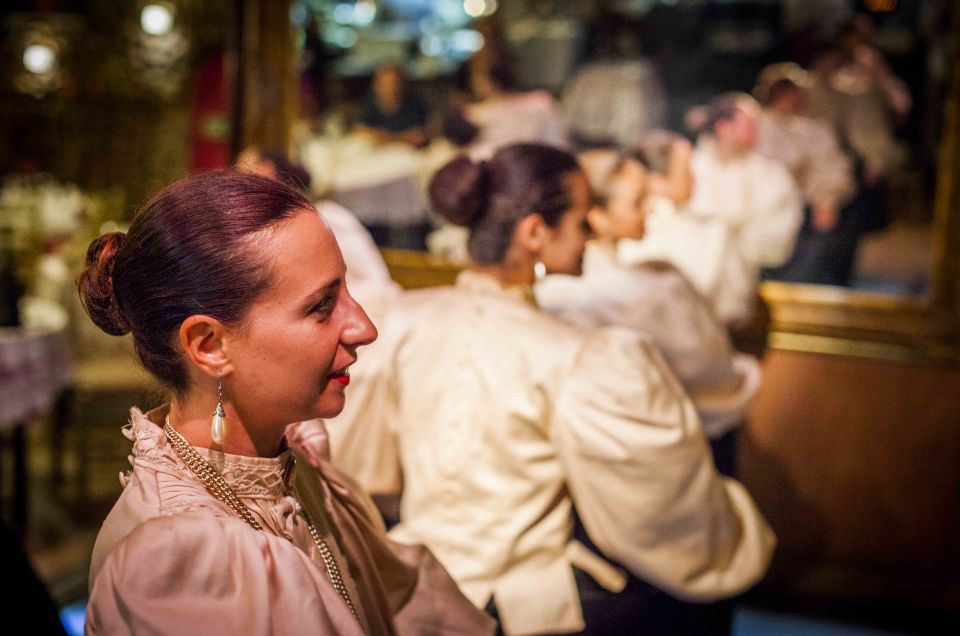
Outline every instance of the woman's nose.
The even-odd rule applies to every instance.
[[[378,336],[378,331],[360,304],[350,296],[349,305],[349,313],[346,319],[341,339],[344,345],[357,347],[367,345],[375,341]]]

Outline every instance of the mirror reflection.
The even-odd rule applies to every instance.
[[[313,176],[313,190],[352,209],[380,246],[424,250],[463,259],[463,232],[447,228],[428,209],[424,192],[433,172],[460,151],[482,159],[509,142],[536,141],[582,152],[606,148],[637,157],[655,178],[645,193],[646,229],[643,237],[624,237],[617,248],[628,263],[661,258],[675,264],[707,296],[721,295],[719,277],[750,287],[762,280],[831,285],[904,296],[925,296],[930,286],[932,197],[948,57],[949,3],[912,1],[708,2],[701,0],[590,2],[449,1],[311,2],[294,2],[300,61],[301,113],[294,134],[294,155]],[[741,311],[720,309],[734,320]]]

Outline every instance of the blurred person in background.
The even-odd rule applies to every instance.
[[[559,103],[553,95],[544,90],[526,91],[519,90],[510,68],[505,63],[488,67],[467,65],[467,79],[473,101],[462,106],[462,117],[478,130],[477,134],[467,147],[471,156],[478,159],[487,159],[500,148],[517,143],[536,143],[563,148],[568,148],[570,143],[567,129],[561,113]]]
[[[760,107],[752,97],[743,93],[727,93],[714,99],[707,108],[691,161],[693,189],[687,208],[690,214],[720,220],[731,233],[731,257],[725,259],[722,287],[716,299],[716,310],[723,320],[733,326],[747,324],[753,319],[757,300],[757,288],[761,269],[781,266],[791,257],[803,218],[801,194],[788,170],[781,162],[765,157],[758,152]]]
[[[834,45],[821,52],[812,65],[807,114],[822,119],[831,125],[854,159],[859,191],[852,210],[863,232],[879,231],[887,226],[889,213],[886,188],[890,173],[904,165],[908,153],[903,143],[897,139],[897,130],[905,121],[913,105],[911,93],[905,83],[892,72],[883,56],[869,41],[874,27],[870,16],[856,15],[841,30]]]
[[[785,164],[799,186],[804,198],[804,220],[794,253],[788,262],[764,273],[766,277],[794,282],[843,285],[849,282],[859,236],[853,216],[847,208],[856,193],[856,184],[852,161],[842,149],[834,131],[827,123],[805,116],[809,80],[807,73],[796,64],[780,63],[768,67],[760,74],[754,93],[763,105],[759,123],[758,153]]]
[[[545,273],[579,275],[589,230],[586,216],[591,206],[589,183],[573,155],[538,143],[503,147],[484,163],[459,156],[435,174],[430,195],[436,212],[469,230],[470,265],[452,286],[409,291],[391,308],[366,372],[375,372],[369,415],[362,413],[330,430],[335,462],[344,444],[380,449],[385,455],[361,458],[393,474],[393,492],[402,492],[398,525],[390,533],[397,541],[424,542],[442,561],[474,604],[496,616],[504,634],[563,633],[616,634],[728,633],[730,607],[709,604],[742,593],[766,573],[775,538],[742,484],[717,474],[695,409],[649,337],[621,326],[586,331],[549,315],[537,306],[532,285]]]
[[[582,276],[548,275],[534,287],[538,302],[546,311],[586,329],[617,325],[642,331],[651,337],[695,403],[720,472],[732,476],[735,471],[735,430],[742,422],[760,380],[759,363],[753,356],[735,353],[724,325],[716,316],[709,303],[676,267],[666,261],[651,260],[624,267],[619,260],[616,247],[621,240],[643,240],[646,218],[657,186],[654,176],[667,183],[663,175],[651,172],[640,162],[614,150],[593,150],[580,154],[579,160],[588,177],[597,205],[588,212],[587,218],[596,238],[587,244]]]
[[[426,129],[428,118],[427,108],[423,101],[411,90],[400,66],[393,64],[385,64],[378,67],[374,73],[370,92],[361,109],[358,122],[358,128],[369,135],[376,143],[400,142],[419,147],[427,143]]]
[[[627,152],[640,160],[647,169],[647,189],[642,238],[623,236],[616,243],[618,263],[625,266],[641,266],[648,262],[666,261],[678,268],[720,317],[717,304],[722,296],[726,260],[730,258],[732,246],[732,235],[726,224],[717,219],[689,214],[686,205],[692,194],[694,183],[691,166],[692,146],[687,139],[669,130],[657,129],[642,134],[633,140]]]

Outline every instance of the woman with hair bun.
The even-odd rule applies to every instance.
[[[289,423],[335,415],[342,409],[356,349],[373,341],[378,333],[346,288],[343,260],[334,237],[310,202],[296,190],[265,177],[225,171],[188,177],[165,188],[136,215],[128,234],[108,233],[92,242],[78,284],[82,301],[94,322],[111,335],[131,333],[139,359],[169,390],[169,403],[145,414],[134,407],[125,435],[133,442],[132,470],[121,476],[124,489],[98,535],[91,562],[87,633],[216,634],[392,634],[426,629],[435,633],[487,633],[493,623],[470,605],[429,551],[388,541],[368,499],[318,451],[325,431]]]
[[[505,634],[593,633],[598,634],[711,633],[711,625],[685,601],[708,602],[738,594],[756,583],[766,571],[775,538],[742,485],[717,475],[695,409],[649,339],[619,326],[586,332],[543,313],[535,303],[531,285],[545,273],[580,274],[591,196],[584,173],[572,155],[543,145],[519,144],[500,149],[487,163],[457,157],[436,174],[429,189],[435,210],[446,218],[469,228],[470,268],[460,274],[455,285],[407,292],[390,310],[367,368],[379,385],[369,403],[376,415],[339,423],[338,434],[396,454],[370,457],[382,466],[395,466],[393,491],[402,491],[399,523],[390,533],[398,541],[423,543],[438,557],[474,604],[496,615]],[[574,508],[587,534],[574,539]]]

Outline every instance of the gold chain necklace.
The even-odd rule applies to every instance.
[[[235,492],[210,463],[199,454],[180,433],[174,430],[167,416],[163,429],[167,439],[178,456],[200,480],[210,493],[233,510],[249,525],[255,530],[263,531],[262,525],[257,521],[252,512],[238,497]],[[329,578],[334,588],[343,599],[359,624],[360,620],[341,575],[340,570],[328,545],[320,535],[309,515],[302,506],[297,506],[306,521],[309,532],[318,550]]]

